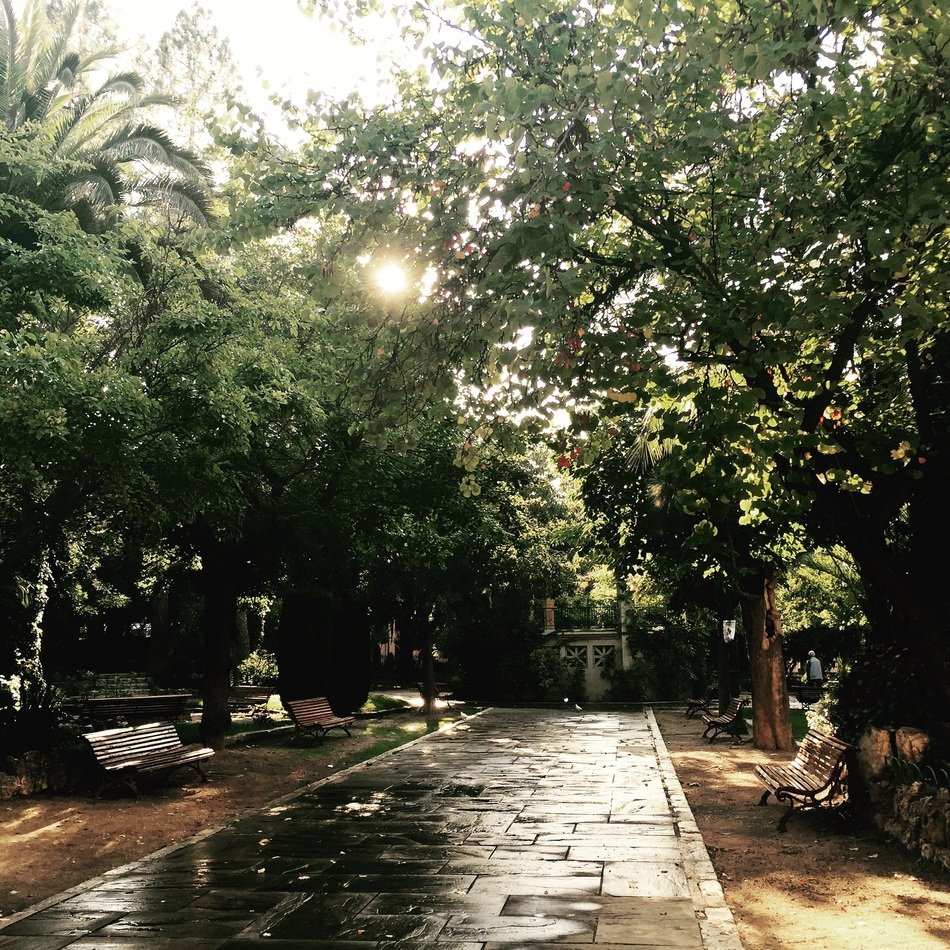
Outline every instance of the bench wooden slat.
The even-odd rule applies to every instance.
[[[778,823],[778,830],[785,831],[788,818],[793,809],[815,808],[830,804],[842,792],[842,775],[845,769],[847,756],[852,747],[838,738],[810,730],[800,743],[795,759],[787,763],[756,766],[754,770],[766,787],[759,804],[764,806],[773,792],[778,800],[786,803],[790,806]]]
[[[350,737],[348,726],[355,721],[355,717],[350,716],[340,717],[335,714],[330,706],[329,702],[324,696],[304,699],[288,700],[283,703],[298,731],[310,731],[317,735],[321,741],[331,729],[340,728]]]
[[[103,780],[97,793],[97,798],[110,781],[127,785],[137,796],[139,792],[135,779],[137,773],[166,772],[166,779],[176,768],[193,767],[202,778],[207,779],[201,767],[201,761],[214,755],[214,751],[209,748],[183,745],[173,724],[169,722],[155,722],[146,724],[103,730],[84,734],[84,738],[89,744],[97,763],[103,771]]]

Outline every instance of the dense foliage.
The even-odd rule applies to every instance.
[[[204,160],[176,144],[155,111],[167,102],[143,77],[121,68],[102,80],[92,67],[113,61],[78,32],[80,5],[0,0],[0,671],[34,671],[80,652],[84,639],[148,624],[170,674],[201,676],[206,701],[203,739],[218,742],[227,724],[227,688],[235,667],[248,654],[247,603],[271,607],[267,645],[280,659],[281,690],[296,695],[326,693],[343,707],[364,699],[373,645],[392,623],[427,663],[434,649],[456,660],[458,677],[473,691],[508,696],[562,688],[563,672],[542,652],[531,602],[571,582],[566,568],[580,540],[547,468],[523,446],[533,421],[555,444],[558,470],[580,473],[598,541],[621,577],[646,571],[664,588],[663,626],[683,635],[656,640],[661,618],[644,613],[635,636],[686,687],[704,638],[694,624],[674,621],[701,606],[714,617],[743,615],[755,691],[757,737],[781,745],[788,737],[775,579],[794,570],[793,627],[853,632],[839,696],[842,722],[858,713],[923,723],[947,707],[950,656],[944,647],[949,602],[938,557],[948,530],[947,12],[936,2],[702,4],[574,3],[573,0],[393,4],[398,29],[415,39],[426,69],[397,70],[383,105],[312,98],[294,115],[294,145],[275,141],[239,99],[226,47],[216,46],[214,65],[185,76],[177,63],[207,64],[214,31],[197,11],[159,45],[156,72],[179,88],[176,125],[222,167],[214,196]],[[821,618],[797,607],[830,589],[806,569],[806,552],[845,550],[855,573]],[[380,3],[314,3],[354,30]],[[382,290],[375,277],[396,267],[410,282],[400,292]],[[866,673],[875,656],[886,656],[891,674],[885,681]],[[213,146],[202,127],[226,110]]]
[[[662,466],[678,507],[694,519],[696,540],[729,572],[731,550],[739,553],[738,576],[760,561],[763,571],[796,555],[804,543],[843,544],[858,565],[875,640],[882,645],[906,644],[928,672],[926,689],[902,699],[908,719],[926,719],[919,695],[947,696],[946,599],[933,552],[947,535],[947,420],[946,233],[947,13],[938,3],[756,4],[587,4],[518,1],[449,4],[437,17],[425,3],[404,3],[405,23],[431,55],[434,78],[404,75],[397,106],[361,110],[352,101],[327,118],[313,114],[310,177],[329,184],[322,194],[285,177],[284,210],[331,201],[361,223],[397,215],[385,239],[439,272],[434,302],[452,322],[470,327],[469,348],[481,352],[499,402],[547,411],[563,407],[600,423],[568,452],[588,451],[609,437],[610,418],[647,412],[670,449]],[[767,631],[768,612],[758,608],[747,618]]]

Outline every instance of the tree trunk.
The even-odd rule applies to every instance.
[[[420,646],[420,653],[421,689],[423,700],[422,713],[427,717],[435,714],[436,694],[433,653],[433,637],[432,624],[427,621],[422,624],[422,632]]]
[[[774,575],[760,574],[753,578],[754,588],[742,596],[742,618],[749,656],[752,689],[753,741],[757,749],[791,751],[794,747],[791,727],[782,642],[774,603],[770,603],[774,582]]]
[[[895,724],[931,728],[934,722],[945,722],[950,704],[950,652],[947,648],[947,617],[950,612],[950,587],[946,582],[946,558],[942,556],[950,528],[950,498],[945,483],[938,480],[915,488],[908,501],[902,492],[848,498],[847,505],[828,488],[817,493],[815,511],[828,534],[840,540],[855,560],[865,592],[864,608],[871,630],[867,638],[867,660],[881,665],[881,673],[872,683],[852,676],[850,704],[868,719],[881,726]],[[928,469],[938,469],[940,457],[928,459]],[[906,523],[902,527],[900,511],[906,511]]]
[[[199,583],[203,595],[202,628],[204,643],[202,690],[202,715],[199,731],[200,740],[210,748],[218,750],[224,748],[224,740],[231,723],[229,704],[232,650],[238,636],[237,623],[237,598],[239,594],[239,577],[234,560],[220,545],[212,544],[201,551],[202,568]]]

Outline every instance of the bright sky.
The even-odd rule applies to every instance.
[[[259,73],[272,89],[287,94],[300,102],[309,89],[340,95],[371,81],[379,59],[376,50],[367,47],[353,48],[342,33],[335,31],[316,17],[310,18],[301,13],[295,0],[268,0],[263,4],[249,0],[199,0],[200,4],[210,12],[219,31],[229,39],[250,93],[260,88]],[[125,34],[125,39],[131,46],[142,36],[152,46],[172,26],[179,9],[191,9],[194,0],[107,0],[116,21]]]

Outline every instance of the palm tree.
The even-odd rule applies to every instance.
[[[52,211],[73,210],[85,230],[98,231],[113,225],[120,213],[143,207],[161,208],[177,226],[188,220],[204,224],[209,214],[208,170],[192,152],[177,146],[166,132],[143,118],[152,107],[174,104],[168,97],[146,93],[143,77],[130,71],[113,74],[95,86],[91,80],[118,51],[105,48],[84,56],[70,48],[70,40],[85,5],[84,0],[74,0],[57,23],[49,23],[42,0],[28,0],[18,22],[11,0],[0,0],[0,114],[6,133],[22,135],[39,145],[52,166],[41,171],[20,166],[1,168],[0,189]]]

